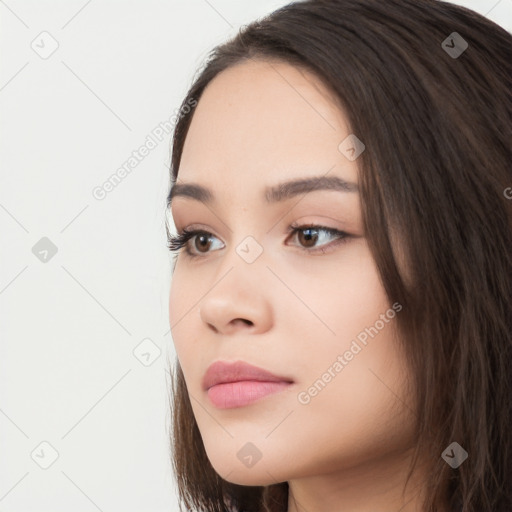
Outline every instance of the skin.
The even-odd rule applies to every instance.
[[[210,246],[189,240],[189,247],[199,256],[191,259],[182,251],[177,259],[171,286],[169,310],[173,341],[186,381],[194,414],[211,464],[222,478],[240,485],[267,485],[288,480],[290,491],[288,512],[399,512],[420,511],[422,478],[415,473],[402,496],[413,444],[413,406],[408,388],[409,378],[392,319],[344,366],[307,404],[298,402],[298,393],[308,390],[349,347],[358,334],[374,324],[392,307],[384,291],[364,233],[358,193],[319,189],[272,205],[265,202],[262,189],[291,179],[327,175],[358,183],[358,160],[349,161],[337,147],[351,132],[343,110],[316,75],[282,62],[255,60],[236,65],[219,74],[207,87],[197,106],[185,144],[177,182],[197,183],[211,188],[217,200],[209,206],[188,197],[176,196],[171,209],[176,229],[203,229],[213,235]],[[216,409],[202,389],[201,380],[209,365],[216,360],[235,361],[240,359],[295,381],[287,389],[240,408]],[[320,231],[318,241],[308,245],[303,231],[290,236],[286,229],[292,222],[315,223],[351,234],[344,243],[337,244],[338,236]],[[235,250],[247,236],[252,236],[264,251],[249,265]],[[249,468],[240,461],[236,453],[249,441],[261,452],[261,459]]]

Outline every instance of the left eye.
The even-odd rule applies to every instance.
[[[168,246],[169,250],[176,252],[185,247],[185,254],[191,257],[195,257],[199,254],[207,254],[210,242],[217,237],[212,234],[203,230],[189,230],[185,229],[177,235],[169,235]],[[316,225],[307,225],[299,226],[293,225],[288,228],[288,233],[290,233],[292,238],[297,234],[300,244],[304,243],[303,250],[310,253],[321,252],[327,252],[322,249],[318,249],[312,250],[316,245],[319,240],[332,237],[337,238],[338,242],[334,245],[345,241],[350,235],[345,232],[332,228]],[[195,240],[194,246],[198,253],[191,251],[189,241],[193,239]],[[321,236],[321,232],[328,236]],[[327,244],[323,243],[320,248]]]
[[[334,237],[338,238],[340,241],[344,241],[348,235],[347,233],[331,228],[315,225],[310,225],[306,226],[291,226],[288,231],[294,236],[296,235],[301,245],[304,243],[305,250],[315,247],[319,240]],[[321,236],[321,232],[328,236]],[[327,244],[319,244],[322,247]],[[321,252],[325,252],[322,249]]]

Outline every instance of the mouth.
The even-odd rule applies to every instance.
[[[288,377],[276,375],[264,369],[249,364],[243,361],[229,362],[217,361],[209,367],[203,379],[203,388],[212,404],[219,409],[242,407],[268,396],[284,390],[293,384],[293,380]]]
[[[275,382],[253,381],[238,381],[236,382],[224,383],[215,385],[208,389],[207,393],[208,397],[215,407],[222,409],[242,407],[248,405],[269,395],[277,393],[287,388],[293,384],[289,382]]]

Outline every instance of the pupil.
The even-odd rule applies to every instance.
[[[317,237],[317,230],[312,228],[310,228],[302,230],[302,233],[309,233],[305,235],[306,241],[306,245],[309,247],[315,244]],[[311,244],[307,245],[309,242],[314,242]],[[312,236],[311,233],[315,233]]]
[[[208,237],[206,235],[202,234],[203,235],[199,235],[196,240],[197,240],[201,240],[201,242],[200,242],[203,247],[203,248],[207,248],[208,241]],[[197,241],[196,242],[196,247],[199,248],[201,247],[197,247],[198,245]],[[204,246],[203,243],[206,242],[206,243]]]

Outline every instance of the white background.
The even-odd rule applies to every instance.
[[[165,245],[165,201],[169,185],[169,132],[102,201],[93,197],[93,189],[103,184],[146,140],[147,136],[176,112],[195,72],[211,48],[236,33],[239,27],[288,2],[275,0],[170,0],[166,1],[76,0],[70,1],[0,0],[0,153],[1,161],[0,206],[1,259],[0,268],[0,511],[8,512],[178,511],[169,453],[168,362],[175,360],[167,312],[170,281],[170,257]],[[478,12],[512,31],[512,0],[455,1]],[[37,258],[32,248],[45,236],[58,248],[56,254],[40,252]],[[59,46],[47,59],[39,56],[53,46]]]

